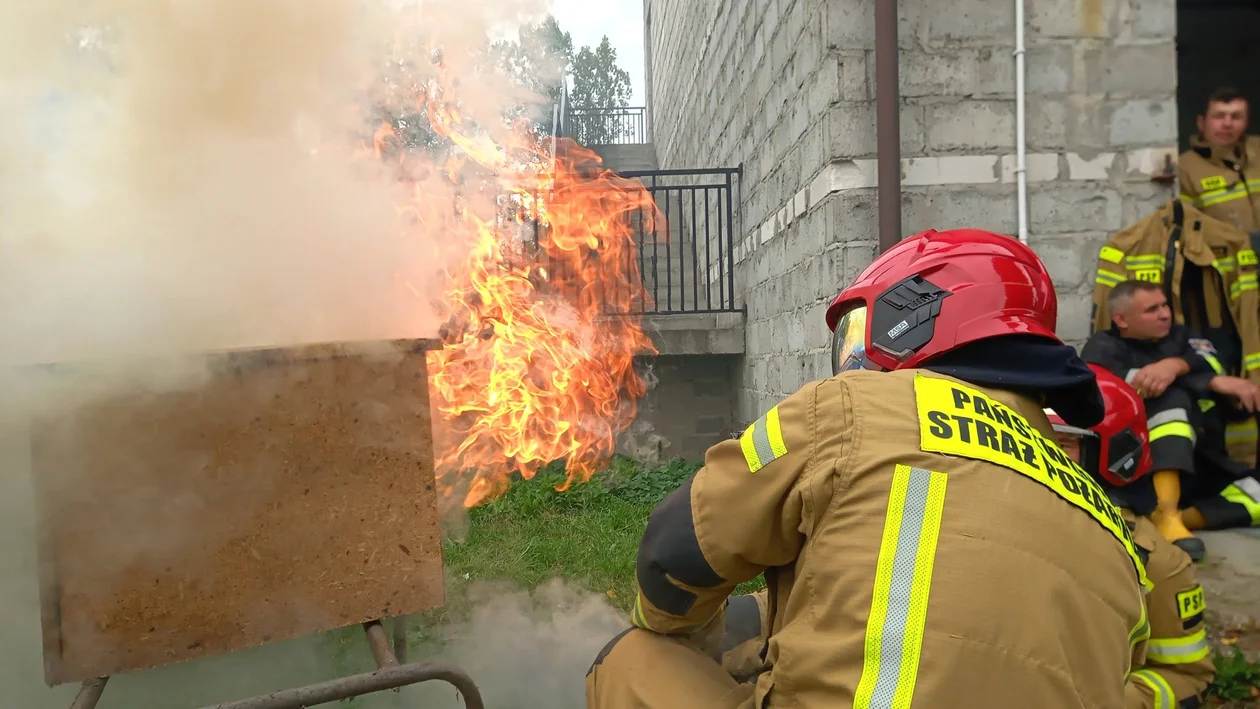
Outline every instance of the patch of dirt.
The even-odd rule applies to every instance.
[[[1214,650],[1228,652],[1233,648],[1239,648],[1250,662],[1260,662],[1260,568],[1253,563],[1260,554],[1232,554],[1218,555],[1209,553],[1209,558],[1196,565],[1195,571],[1204,589],[1208,609],[1205,614],[1208,626],[1207,633]],[[1260,688],[1253,689],[1254,700],[1216,704],[1210,701],[1206,705],[1223,709],[1260,709]],[[1244,540],[1235,538],[1231,547],[1241,543],[1244,547],[1260,548],[1260,538]]]

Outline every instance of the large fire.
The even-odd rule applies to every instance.
[[[449,239],[468,243],[468,252],[459,268],[449,272],[445,296],[450,315],[443,333],[444,348],[429,355],[430,395],[443,424],[435,427],[438,482],[447,497],[462,495],[463,506],[474,507],[505,492],[514,473],[528,480],[551,461],[565,460],[566,481],[558,490],[588,479],[612,458],[618,434],[630,426],[646,387],[634,367],[634,356],[656,351],[635,316],[649,301],[640,273],[635,231],[652,234],[659,217],[650,193],[639,182],[622,178],[604,167],[594,153],[565,139],[554,147],[523,123],[498,143],[465,122],[457,108],[444,67],[439,64],[437,77],[417,91],[416,100],[436,132],[457,146],[442,168],[448,179],[500,206],[491,215],[468,207],[457,211]],[[396,138],[389,123],[378,129],[374,142],[378,155]],[[425,200],[422,189],[412,199]]]

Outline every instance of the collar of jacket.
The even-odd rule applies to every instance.
[[[1246,149],[1249,136],[1244,135],[1238,142],[1230,144],[1214,144],[1206,141],[1201,135],[1197,134],[1190,139],[1191,150],[1205,159],[1215,164],[1222,165],[1234,170],[1240,170],[1246,166],[1248,154]]]
[[[1030,397],[1044,407],[1052,408],[1069,425],[1087,429],[1102,421],[1104,406],[1095,375],[1072,347],[1043,338],[1023,335],[1009,335],[976,341],[942,355],[924,364],[924,368],[977,386],[1014,391]]]

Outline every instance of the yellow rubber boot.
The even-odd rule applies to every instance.
[[[1180,500],[1181,491],[1179,470],[1161,470],[1153,473],[1153,483],[1157,499],[1157,506],[1150,518],[1165,539],[1182,549],[1195,561],[1202,560],[1206,549],[1201,540],[1195,537],[1185,524],[1182,514],[1178,507]]]
[[[1190,507],[1180,511],[1182,519],[1185,526],[1190,530],[1201,530],[1206,528],[1206,522],[1201,512],[1194,507]]]

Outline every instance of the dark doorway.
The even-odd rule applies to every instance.
[[[1196,117],[1202,112],[1208,95],[1216,86],[1224,84],[1235,86],[1245,94],[1251,107],[1251,134],[1260,133],[1260,0],[1176,0],[1177,14],[1177,35],[1176,39],[1178,75],[1179,146],[1181,150],[1187,149],[1191,138],[1196,132]]]

